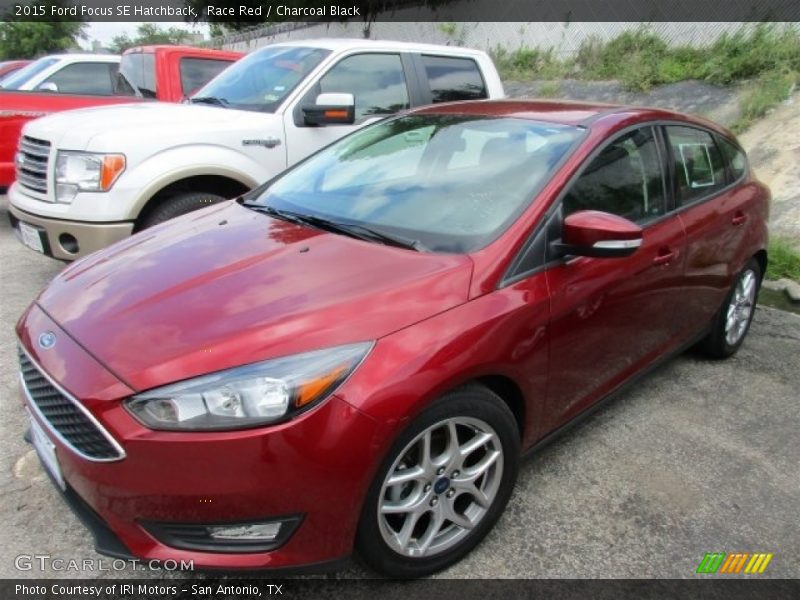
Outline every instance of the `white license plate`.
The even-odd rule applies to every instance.
[[[55,450],[55,446],[50,440],[47,435],[30,413],[28,414],[31,427],[32,441],[33,445],[36,450],[42,464],[63,491],[65,488],[65,484],[58,460]]]
[[[39,230],[23,222],[18,222],[23,243],[28,247],[41,253],[44,253],[44,248]]]

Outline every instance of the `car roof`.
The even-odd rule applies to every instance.
[[[89,60],[101,62],[119,62],[121,55],[109,54],[74,53],[64,53],[62,54],[51,54],[38,58],[50,58],[70,60]]]
[[[734,137],[727,129],[702,117],[661,108],[657,108],[587,102],[522,99],[518,100],[496,100],[464,101],[431,105],[410,111],[416,114],[460,114],[493,117],[503,117],[525,119],[557,124],[614,129],[627,124],[634,124],[638,121],[653,121],[657,120],[678,121],[699,125],[716,131],[728,137]]]
[[[388,40],[371,40],[352,38],[315,38],[272,43],[273,46],[307,46],[323,48],[335,51],[347,49],[392,50],[403,50],[411,52],[429,52],[477,56],[484,56],[485,52],[475,49],[461,47]]]

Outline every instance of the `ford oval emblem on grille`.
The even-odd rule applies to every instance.
[[[39,346],[43,349],[50,349],[55,345],[56,341],[56,335],[52,331],[48,331],[43,333],[39,335],[38,342]]]

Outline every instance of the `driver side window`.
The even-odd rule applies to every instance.
[[[352,93],[355,98],[355,120],[359,122],[371,117],[390,115],[409,107],[409,98],[405,76],[400,56],[396,54],[360,54],[344,58],[322,77],[319,83],[319,93]]]
[[[666,213],[666,200],[662,168],[657,144],[652,127],[645,127],[621,136],[602,149],[573,184],[563,201],[564,216],[580,210],[596,210],[611,213],[641,224]]]

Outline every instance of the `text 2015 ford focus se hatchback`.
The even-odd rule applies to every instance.
[[[237,201],[219,204],[151,229],[67,267],[18,321],[21,382],[31,421],[31,438],[54,481],[95,531],[99,551],[149,559],[193,560],[196,567],[276,568],[325,565],[356,553],[381,573],[402,577],[425,575],[453,563],[477,545],[501,515],[514,486],[521,452],[533,448],[646,368],[697,342],[717,358],[733,354],[745,339],[766,261],[768,190],[750,174],[744,154],[730,133],[708,122],[666,111],[564,103],[493,101],[436,105],[380,122],[339,141]]]

